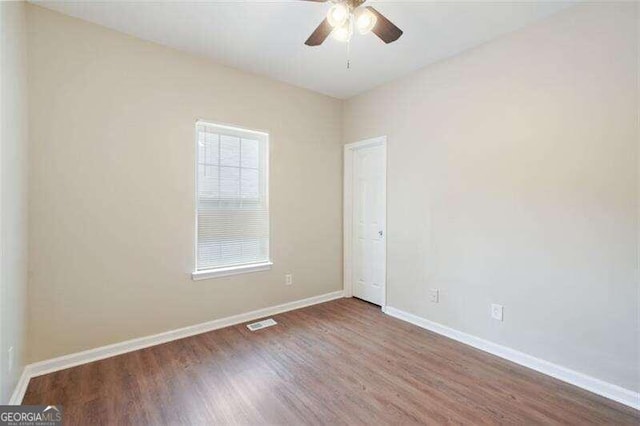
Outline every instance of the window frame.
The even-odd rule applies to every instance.
[[[195,155],[194,168],[194,214],[195,218],[194,223],[194,250],[193,271],[191,275],[192,280],[200,280],[254,272],[270,270],[273,264],[271,257],[271,231],[270,208],[270,194],[269,190],[270,178],[269,170],[270,150],[270,136],[268,132],[256,130],[247,129],[237,126],[216,123],[208,120],[199,119],[195,121],[194,132],[194,151]],[[265,180],[264,189],[264,198],[269,216],[269,238],[267,247],[268,261],[243,264],[228,265],[206,270],[198,270],[198,223],[199,177],[198,172],[200,160],[199,145],[198,141],[199,135],[198,127],[201,125],[217,128],[222,131],[226,135],[233,136],[243,139],[250,135],[257,138],[259,142],[264,143],[264,176]]]

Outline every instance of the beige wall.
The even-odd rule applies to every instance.
[[[344,139],[348,142],[381,135],[388,135],[388,305],[636,391],[640,390],[638,251],[638,36],[636,4],[620,4],[591,4],[576,6],[549,19],[348,101],[345,106]],[[504,323],[490,319],[490,303],[504,304]],[[429,288],[440,288],[440,304],[429,303]]]
[[[214,64],[208,61],[33,6],[29,6],[31,172],[30,187],[30,362],[210,320],[341,289],[341,101]],[[194,253],[194,126],[197,118],[270,131],[271,153],[272,271],[194,282],[190,278]],[[294,286],[284,286],[284,273],[294,273]]]
[[[2,256],[0,262],[0,404],[7,404],[24,364],[25,322],[25,309],[27,278],[27,179],[28,116],[27,103],[26,7],[24,3],[0,2],[0,183],[1,187],[0,210],[0,240]],[[9,371],[8,352],[13,346],[13,367]]]

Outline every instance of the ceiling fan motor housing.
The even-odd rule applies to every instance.
[[[365,2],[367,0],[343,0],[342,2],[346,4],[350,9],[352,11],[354,10]]]

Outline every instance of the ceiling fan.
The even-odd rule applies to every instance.
[[[331,34],[333,38],[343,42],[349,42],[353,34],[355,28],[362,34],[366,34],[372,32],[387,44],[393,42],[399,38],[404,32],[400,29],[374,8],[370,6],[361,6],[367,0],[330,0],[333,4],[329,10],[327,16],[314,31],[304,43],[309,46],[317,46],[323,43],[326,38]],[[329,0],[307,0],[305,1],[324,2]]]

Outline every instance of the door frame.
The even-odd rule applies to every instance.
[[[380,136],[344,145],[343,210],[343,285],[344,297],[353,297],[353,273],[352,269],[353,255],[353,183],[354,161],[354,152],[363,148],[375,146],[383,146],[384,173],[383,186],[383,201],[384,205],[383,228],[385,234],[383,240],[384,247],[385,277],[382,310],[386,306],[387,298],[387,228],[386,224],[387,208],[386,198],[387,186],[387,136]]]

